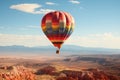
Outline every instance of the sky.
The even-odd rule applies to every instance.
[[[65,41],[64,45],[75,45],[89,47],[96,47],[109,48],[120,49],[120,4],[119,6],[120,0],[1,0],[0,3],[0,46],[5,46],[20,45],[32,47],[37,46],[46,46],[51,45],[52,47],[52,44],[47,38],[44,34],[41,29],[41,21],[43,16],[48,12],[57,10],[64,11],[69,13],[74,17],[75,23],[75,28],[73,33],[68,40]]]

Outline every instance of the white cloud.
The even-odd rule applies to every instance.
[[[40,9],[39,11],[35,11],[34,14],[45,14],[52,11],[56,11],[55,10],[49,9]]]
[[[109,33],[97,34],[91,34],[88,36],[97,37],[112,37],[113,35],[113,34],[109,32]]]
[[[18,45],[22,45],[31,47],[34,46],[44,46],[49,45],[52,43],[47,39],[48,38],[43,35],[22,35],[8,34],[0,34],[0,46],[5,46]]]
[[[39,4],[34,4],[36,3],[32,4],[26,4],[28,3],[24,4],[19,4],[10,6],[11,9],[19,10],[20,11],[34,14],[43,14],[47,13],[51,11],[55,11],[54,10],[48,9],[44,9],[40,8],[43,6]],[[38,9],[40,10],[35,10]]]
[[[105,33],[103,34],[94,34],[86,36],[72,36],[67,40],[66,40],[64,44],[68,44],[81,46],[92,47],[100,47],[109,48],[113,48],[120,49],[120,36],[116,36],[111,33]],[[45,35],[22,35],[6,34],[0,34],[0,46],[20,45],[29,46],[29,47],[34,46],[44,46],[51,45],[52,47],[52,44],[47,38]]]
[[[42,6],[38,4],[16,4],[18,5],[13,5],[9,7],[12,9],[14,9],[19,10],[24,12],[33,13],[34,12],[36,8],[40,8]]]
[[[29,31],[34,29],[37,30],[35,29],[40,29],[42,27],[38,26],[37,26],[30,25],[26,26],[18,28],[19,30],[23,30],[24,32],[24,30],[27,31],[25,30]]]
[[[44,4],[51,5],[56,5],[56,3],[51,2],[47,2]]]
[[[25,27],[28,28],[32,28],[37,29],[35,28],[40,28],[40,26],[36,26],[30,25]]]
[[[68,1],[74,4],[80,4],[80,2],[76,0],[70,0]]]
[[[116,36],[111,33],[106,33],[102,34],[94,34],[86,36],[73,36],[68,39],[65,44],[72,44],[81,46],[94,47],[99,47],[112,48],[116,48],[120,49],[120,36]]]

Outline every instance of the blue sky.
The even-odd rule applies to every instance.
[[[68,12],[74,17],[75,21],[75,29],[73,33],[69,39],[65,42],[65,44],[69,44],[82,46],[93,47],[99,47],[112,48],[116,48],[120,49],[120,4],[119,6],[120,0],[63,0],[65,1],[61,0],[2,0],[0,3],[0,38],[1,36],[0,42],[0,46],[15,45],[34,46],[42,46],[51,45],[51,44],[44,35],[40,27],[40,22],[42,18],[47,12],[55,10],[59,10]]]

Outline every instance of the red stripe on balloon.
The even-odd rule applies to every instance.
[[[64,36],[66,35],[59,34],[59,36],[56,34],[49,35],[51,34],[48,35],[46,36],[50,39],[48,40],[55,41],[60,41],[65,40],[71,35]]]
[[[66,26],[70,26],[71,24],[71,18],[68,13],[64,12],[64,13],[66,17]]]
[[[54,12],[52,15],[52,25],[55,26],[59,26],[59,12]]]

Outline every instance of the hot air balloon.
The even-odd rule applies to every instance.
[[[56,53],[59,54],[59,51],[62,45],[66,39],[70,36],[74,29],[74,20],[73,18],[69,13],[61,11],[53,11],[55,12],[50,12],[45,15],[42,19],[41,23],[41,27],[44,33],[47,37],[52,43],[55,47],[57,47]]]

